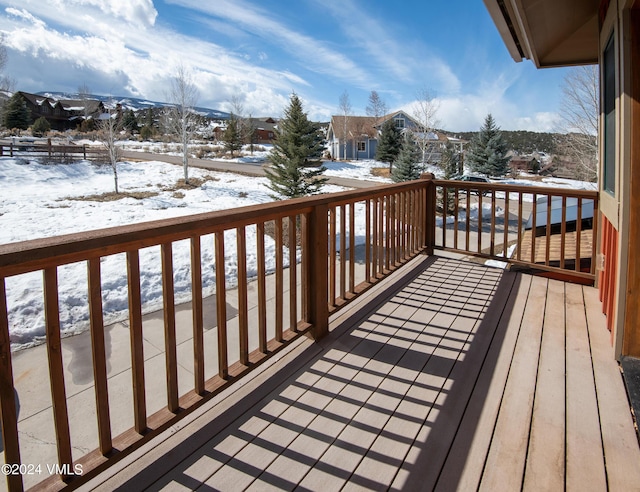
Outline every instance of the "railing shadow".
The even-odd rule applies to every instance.
[[[263,483],[283,489],[313,490],[323,479],[357,485],[374,490],[391,489],[434,489],[446,463],[447,477],[457,476],[464,467],[483,406],[468,406],[468,401],[483,402],[496,361],[505,333],[503,319],[508,319],[513,308],[510,293],[518,284],[517,276],[499,270],[431,257],[414,270],[403,275],[390,287],[367,300],[359,309],[354,309],[327,338],[301,352],[294,363],[280,368],[254,391],[211,420],[122,485],[120,491],[141,487],[162,488],[172,483],[201,490],[216,490],[230,485],[233,491]],[[457,484],[450,481],[442,486],[454,490]],[[448,460],[449,454],[455,454],[455,461]]]

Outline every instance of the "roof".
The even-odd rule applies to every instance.
[[[377,131],[374,126],[375,120],[374,118],[366,116],[347,116],[347,131],[350,137],[365,135],[373,138],[377,136]],[[344,121],[345,123],[345,116],[341,115],[334,115],[331,119],[330,126],[334,128],[334,132],[338,137],[342,136]]]
[[[538,68],[598,63],[598,39],[599,35],[598,18],[599,0],[483,0],[512,58],[517,62],[527,59],[531,60]]]

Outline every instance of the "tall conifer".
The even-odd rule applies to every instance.
[[[269,181],[268,188],[274,192],[273,198],[295,198],[318,193],[321,187],[328,179],[322,175],[326,169],[321,163],[320,159],[323,151],[323,140],[317,125],[308,120],[307,115],[303,112],[302,103],[295,93],[291,95],[289,106],[285,110],[283,119],[279,121],[274,142],[274,147],[270,154],[270,165],[265,170]]]

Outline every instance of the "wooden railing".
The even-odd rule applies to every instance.
[[[598,196],[597,191],[473,182],[434,180],[436,192],[432,199],[437,210],[435,241],[434,248],[503,261],[532,270],[546,271],[568,279],[581,279],[588,282],[595,281]],[[510,246],[513,251],[508,257]]]
[[[318,340],[328,332],[329,316],[416,255],[439,249],[505,261],[516,265],[554,272],[570,273],[580,280],[592,280],[595,269],[595,240],[583,247],[584,236],[596,237],[596,213],[589,219],[588,207],[598,208],[597,192],[436,180],[427,177],[418,181],[248,207],[0,246],[0,403],[5,462],[10,465],[33,464],[34,456],[21,457],[10,335],[12,329],[7,301],[12,276],[41,271],[51,405],[40,411],[52,413],[56,455],[49,458],[63,471],[38,483],[19,473],[6,475],[9,490],[22,490],[25,485],[50,490],[77,486],[165,430],[304,333]],[[66,264],[85,262],[90,336],[84,349],[90,355],[95,403],[95,420],[87,411],[81,426],[92,433],[96,449],[88,453],[79,452],[70,429],[70,396],[61,335],[59,274]],[[122,275],[128,287],[128,346],[131,376],[128,392],[111,392],[102,296],[102,261],[117,254],[122,258]],[[156,249],[162,285],[163,384],[149,388],[154,375],[145,368],[145,311],[141,291],[141,250]],[[191,320],[179,318],[174,282],[174,252],[187,241],[191,282]],[[225,272],[226,253],[232,251],[237,259],[236,273]],[[215,320],[206,327],[204,321],[212,304],[206,294],[215,293]],[[559,220],[552,226],[554,200],[560,200]],[[179,368],[191,363],[193,377],[179,376]],[[216,273],[211,285],[203,285],[204,271]],[[517,248],[510,259],[502,255],[509,244]],[[184,358],[184,338],[192,340],[186,362]],[[274,259],[268,256],[266,245],[272,246]],[[127,406],[126,419],[117,413]],[[72,473],[79,464],[83,476]],[[255,267],[248,265],[247,258],[255,258]],[[161,393],[160,403],[149,397]],[[487,214],[473,212],[486,208]],[[214,253],[204,254],[205,246]]]
[[[35,456],[21,456],[10,338],[11,329],[6,278],[31,272],[42,272],[46,341],[56,453],[49,462],[57,463],[62,473],[34,484],[18,473],[6,475],[9,490],[22,490],[27,485],[49,490],[79,485],[161,432],[250,371],[304,332],[318,339],[327,334],[330,314],[336,311],[411,258],[425,250],[435,212],[429,208],[427,197],[434,187],[430,181],[419,181],[177,218],[0,246],[0,404],[5,462],[10,465],[33,464]],[[90,354],[95,394],[95,420],[81,423],[95,435],[96,449],[86,454],[79,453],[70,430],[69,394],[65,374],[61,334],[59,272],[64,265],[85,262],[91,337],[84,350]],[[105,258],[124,254],[122,274],[127,280],[129,305],[128,312],[131,385],[127,395],[110,391],[107,349],[105,345],[101,266]],[[163,304],[165,386],[153,389],[152,394],[164,392],[162,408],[150,408],[149,373],[145,372],[144,309],[141,299],[141,249],[159,248]],[[177,324],[174,278],[173,249],[179,241],[189,241],[191,282],[191,323]],[[205,344],[203,270],[215,268],[215,353],[208,357],[210,344]],[[179,374],[178,339],[192,338],[193,379],[187,382]],[[114,422],[124,426],[114,412],[131,400],[130,421],[114,436]],[[237,271],[231,280],[225,272],[225,252],[234,251],[237,258]],[[271,240],[275,245],[275,268],[269,273],[265,244]],[[214,244],[213,260],[203,264],[203,244]],[[247,266],[247,257],[255,257],[257,267],[254,274]],[[249,308],[249,288],[255,289],[255,309]],[[257,237],[254,250],[248,247],[247,238]],[[205,376],[213,364],[216,369],[212,377]],[[73,474],[79,465],[82,476]]]

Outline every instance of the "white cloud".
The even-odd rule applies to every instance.
[[[412,46],[413,42],[408,42],[405,36],[397,31],[402,28],[374,18],[367,14],[367,5],[360,4],[355,0],[315,0],[319,5],[331,14],[335,22],[339,24],[344,35],[352,40],[361,49],[367,53],[367,58],[384,73],[384,80],[389,76],[400,80],[415,79],[423,83],[429,83],[450,93],[456,93],[460,88],[460,82],[448,64],[434,53],[428,46]],[[428,73],[430,81],[420,80]],[[370,85],[378,86],[375,79],[371,79]],[[357,19],[357,27],[354,27],[353,19]]]
[[[276,43],[282,49],[288,52],[304,64],[305,68],[340,79],[344,80],[362,87],[368,87],[369,77],[365,70],[344,54],[333,50],[320,40],[313,38],[287,26],[273,17],[271,11],[261,9],[255,5],[249,5],[240,0],[220,0],[214,3],[204,2],[197,0],[169,0],[172,3],[241,25],[246,30],[262,38],[263,42],[270,43]]]
[[[153,26],[156,18],[158,14],[153,4],[152,0],[71,0],[71,4],[95,6],[99,8],[105,14],[119,18],[138,26]]]

